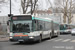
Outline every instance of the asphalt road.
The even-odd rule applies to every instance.
[[[75,36],[67,35],[60,35],[59,37],[51,39],[50,41],[49,39],[42,41],[44,42],[38,43],[30,43],[20,44],[17,42],[0,42],[0,50],[75,50]]]

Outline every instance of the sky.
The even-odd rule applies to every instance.
[[[12,6],[12,14],[20,14],[20,6],[21,8],[20,4],[20,0],[11,0],[13,5]],[[7,16],[8,15],[10,11],[9,4],[6,4],[2,6],[0,10],[1,12],[0,11],[0,16]],[[50,6],[51,5],[47,2],[46,1],[48,0],[38,0],[39,4],[38,2],[39,6],[39,9],[43,10],[47,10]],[[51,0],[52,5],[53,4],[53,0]],[[7,0],[6,1],[7,3]],[[16,1],[16,2],[15,3],[15,1]],[[8,1],[8,3],[9,3],[9,2]]]

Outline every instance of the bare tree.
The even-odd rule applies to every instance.
[[[70,0],[70,4],[69,11],[68,19],[68,23],[71,23],[72,18],[73,18],[72,14],[72,10],[74,7],[72,4],[72,0]],[[72,6],[73,6],[73,7],[72,8]]]
[[[51,7],[52,9],[53,7],[53,6],[50,0],[47,0],[49,3]]]
[[[38,0],[21,0],[21,5],[23,14],[25,14],[29,13],[33,14],[34,11],[36,7]],[[29,11],[28,12],[28,10],[29,10]]]
[[[7,1],[5,0],[0,0],[0,13],[1,11],[2,6],[8,5],[7,4],[8,0]]]
[[[5,1],[7,0],[0,0],[0,5],[6,4],[9,0]]]
[[[71,21],[73,17],[72,14],[73,11],[75,7],[74,8],[75,1],[73,0],[55,0],[54,3],[55,1],[55,6],[59,7],[63,10],[60,11],[63,13],[63,20],[64,18],[63,22],[66,23],[66,18],[68,18],[68,24],[69,24],[73,21]],[[58,7],[58,9],[59,9],[59,8]]]
[[[5,2],[5,0],[0,0],[0,4]]]

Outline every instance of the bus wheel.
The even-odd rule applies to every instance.
[[[20,44],[23,44],[23,41],[19,41]]]
[[[58,37],[59,34],[57,33],[56,37]]]
[[[49,38],[50,40],[52,36],[50,32],[50,36]]]
[[[40,36],[40,39],[39,37],[38,43],[42,42],[42,36]]]
[[[51,39],[51,35],[50,34],[49,39]]]

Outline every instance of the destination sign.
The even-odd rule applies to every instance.
[[[31,15],[21,15],[19,16],[14,16],[13,15],[12,20],[31,20],[32,19]]]

